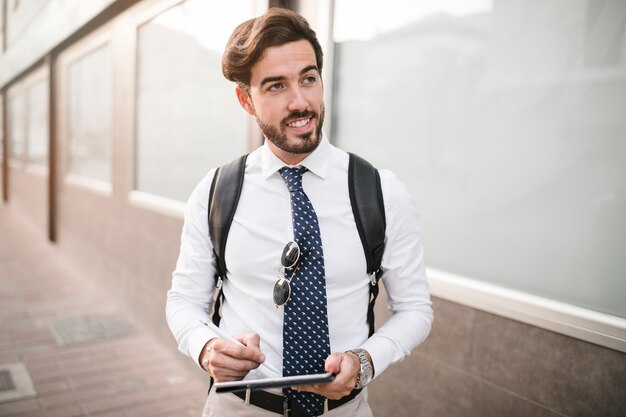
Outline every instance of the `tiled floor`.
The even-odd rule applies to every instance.
[[[13,401],[0,402],[0,416],[39,417],[62,417],[95,416],[99,417],[184,416],[200,417],[207,387],[198,377],[193,375],[155,338],[131,321],[109,295],[90,280],[80,280],[81,276],[60,253],[8,207],[0,207],[0,366],[20,362],[25,365],[36,390],[36,396]],[[91,341],[64,345],[52,325],[66,318],[80,320],[104,319],[104,328],[95,327],[96,334],[80,335],[83,340],[96,338]],[[121,318],[134,330],[125,336],[119,336],[105,328],[107,318]],[[91,324],[81,329],[87,333],[95,331]]]

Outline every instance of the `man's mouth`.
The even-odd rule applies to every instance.
[[[298,128],[302,127],[306,125],[310,122],[311,119],[309,118],[305,118],[307,119],[301,119],[297,120],[287,123],[287,126],[293,128]]]

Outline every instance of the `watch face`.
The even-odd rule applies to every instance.
[[[367,385],[372,379],[373,375],[373,371],[371,367],[369,366],[364,369],[363,368],[360,378],[360,385],[363,386]]]
[[[366,386],[373,378],[373,369],[366,356],[363,350],[359,349],[349,351],[353,353],[358,357],[360,364],[360,368],[359,373],[357,376],[357,381],[356,388],[362,388]]]

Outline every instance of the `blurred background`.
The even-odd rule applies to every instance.
[[[289,7],[305,15],[317,33],[325,52],[326,133],[337,146],[364,156],[379,168],[391,169],[407,184],[420,212],[436,318],[431,337],[406,360],[378,378],[370,388],[370,401],[377,416],[623,416],[626,411],[626,103],[626,1],[620,0],[229,0],[2,0],[0,11],[0,144],[2,199],[0,210],[32,225],[36,239],[46,241],[84,272],[82,279],[101,283],[138,323],[173,352],[177,349],[164,321],[164,301],[177,255],[185,200],[207,171],[259,146],[263,141],[254,121],[238,107],[233,84],[222,78],[220,62],[225,42],[235,26],[272,6]],[[206,376],[180,354],[179,361],[201,380]],[[384,295],[377,306],[379,322],[387,315]]]

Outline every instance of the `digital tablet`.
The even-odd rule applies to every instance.
[[[333,373],[316,374],[273,378],[266,378],[249,380],[222,382],[215,383],[216,393],[226,393],[231,392],[244,391],[248,389],[253,390],[272,388],[278,388],[325,383],[328,383],[334,380],[335,376]]]

